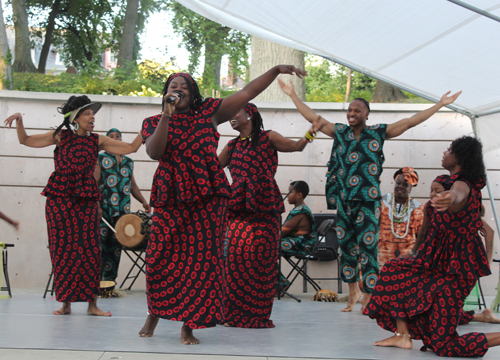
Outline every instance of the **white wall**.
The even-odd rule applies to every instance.
[[[15,244],[15,248],[9,250],[9,270],[13,288],[44,288],[50,272],[50,266],[44,210],[45,198],[40,194],[53,168],[53,148],[33,149],[22,146],[18,143],[16,131],[2,126],[0,130],[0,210],[21,222],[22,233],[18,234],[5,222],[0,222],[0,241]],[[472,132],[469,119],[446,110],[440,112],[424,124],[410,130],[399,138],[387,141],[384,148],[386,157],[381,182],[382,193],[391,192],[393,187],[393,173],[402,166],[413,166],[420,175],[420,183],[412,192],[412,196],[423,202],[427,201],[430,184],[434,177],[445,172],[440,166],[442,153],[453,139]],[[324,194],[326,164],[330,155],[332,140],[321,135],[301,153],[280,153],[279,158],[280,165],[276,177],[282,192],[286,193],[290,180],[306,180],[312,190],[307,202],[315,213],[327,212]],[[62,116],[55,111],[71,95],[65,94],[0,91],[0,120],[15,112],[22,112],[28,134],[42,133],[62,123]],[[125,141],[131,141],[140,129],[143,118],[160,112],[160,98],[148,98],[91,95],[91,100],[102,102],[103,106],[96,118],[96,132],[103,134],[112,126],[121,130]],[[257,103],[263,117],[265,129],[271,129],[296,140],[302,136],[310,126],[297,112],[291,103],[262,103]],[[372,111],[369,117],[369,124],[394,122],[430,106],[417,104],[371,104]],[[155,161],[150,160],[142,146],[139,151],[131,156],[135,161],[135,177],[144,195],[148,197],[153,175],[157,165]],[[335,103],[310,103],[311,107],[331,122],[345,122],[345,104]],[[489,173],[495,198],[500,199],[499,150],[485,155],[487,164],[491,166]],[[326,277],[336,274],[336,262],[310,264],[309,271],[313,276]],[[487,295],[495,295],[498,279],[498,265],[493,265],[493,275],[481,281],[484,290]],[[237,134],[227,123],[218,128],[221,134],[220,149]],[[123,256],[118,282],[122,280],[130,265],[130,261]],[[490,201],[485,201],[488,221],[493,225]],[[336,284],[323,280],[322,287],[337,291]],[[495,239],[495,257],[499,258],[500,249],[497,233]],[[298,280],[291,291],[302,292],[302,285]],[[145,288],[144,276],[133,288]],[[141,208],[134,199],[132,206],[133,212]],[[484,191],[484,199],[489,199],[488,193]]]

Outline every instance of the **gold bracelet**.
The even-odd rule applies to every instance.
[[[167,115],[165,116],[171,117],[172,115],[167,113],[163,111],[160,113],[163,115]]]
[[[306,134],[305,134],[304,138],[308,140],[308,142],[312,142],[316,137],[316,135],[315,134],[311,134],[310,131],[311,130],[307,130]]]

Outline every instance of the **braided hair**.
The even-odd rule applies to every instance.
[[[251,118],[251,119],[253,126],[253,131],[251,134],[251,139],[250,137],[251,144],[255,147],[258,143],[260,137],[260,133],[264,130],[263,125],[263,121],[259,111],[257,107],[252,103],[247,103],[243,109]]]
[[[162,96],[165,96],[168,92],[168,88],[172,80],[177,77],[182,77],[186,79],[187,86],[190,93],[190,99],[189,106],[192,111],[197,111],[201,107],[204,100],[200,93],[199,88],[195,80],[189,74],[185,73],[174,73],[169,76],[166,82],[162,91]]]
[[[61,114],[65,115],[68,113],[85,105],[91,103],[91,101],[86,95],[78,96],[72,95],[62,106],[57,108],[57,111]],[[69,120],[70,116],[65,116],[62,124],[58,126],[54,132],[53,137],[55,137],[61,130],[64,125],[69,131],[72,131]]]
[[[450,148],[451,152],[455,157],[457,162],[460,167],[464,178],[468,181],[473,184],[480,180],[486,180],[486,175],[485,166],[483,161],[482,148],[481,142],[475,138],[470,136],[464,136],[452,141]]]
[[[354,101],[361,101],[366,107],[369,113],[370,111],[370,107],[368,101],[363,98],[356,98],[351,101],[351,102]]]

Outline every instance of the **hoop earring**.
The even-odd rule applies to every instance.
[[[75,124],[74,122],[73,127],[74,125],[74,129],[76,132],[79,128],[79,124],[77,123]]]

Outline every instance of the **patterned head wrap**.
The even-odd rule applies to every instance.
[[[258,114],[258,109],[256,105],[252,103],[247,103],[244,107],[243,109],[253,118],[253,117],[257,112]]]
[[[181,72],[177,73],[176,73],[172,75],[171,76],[170,81],[175,78],[178,77],[182,77],[186,79],[194,86],[195,82],[193,78],[189,74]]]
[[[409,167],[404,167],[396,172],[394,175],[394,179],[396,179],[399,175],[403,175],[405,181],[413,187],[417,186],[419,179],[418,175],[414,169],[415,168]]]
[[[121,138],[122,135],[121,132],[117,129],[116,128],[112,128],[108,130],[106,134],[106,136],[110,136],[109,135],[114,132],[119,134]]]

